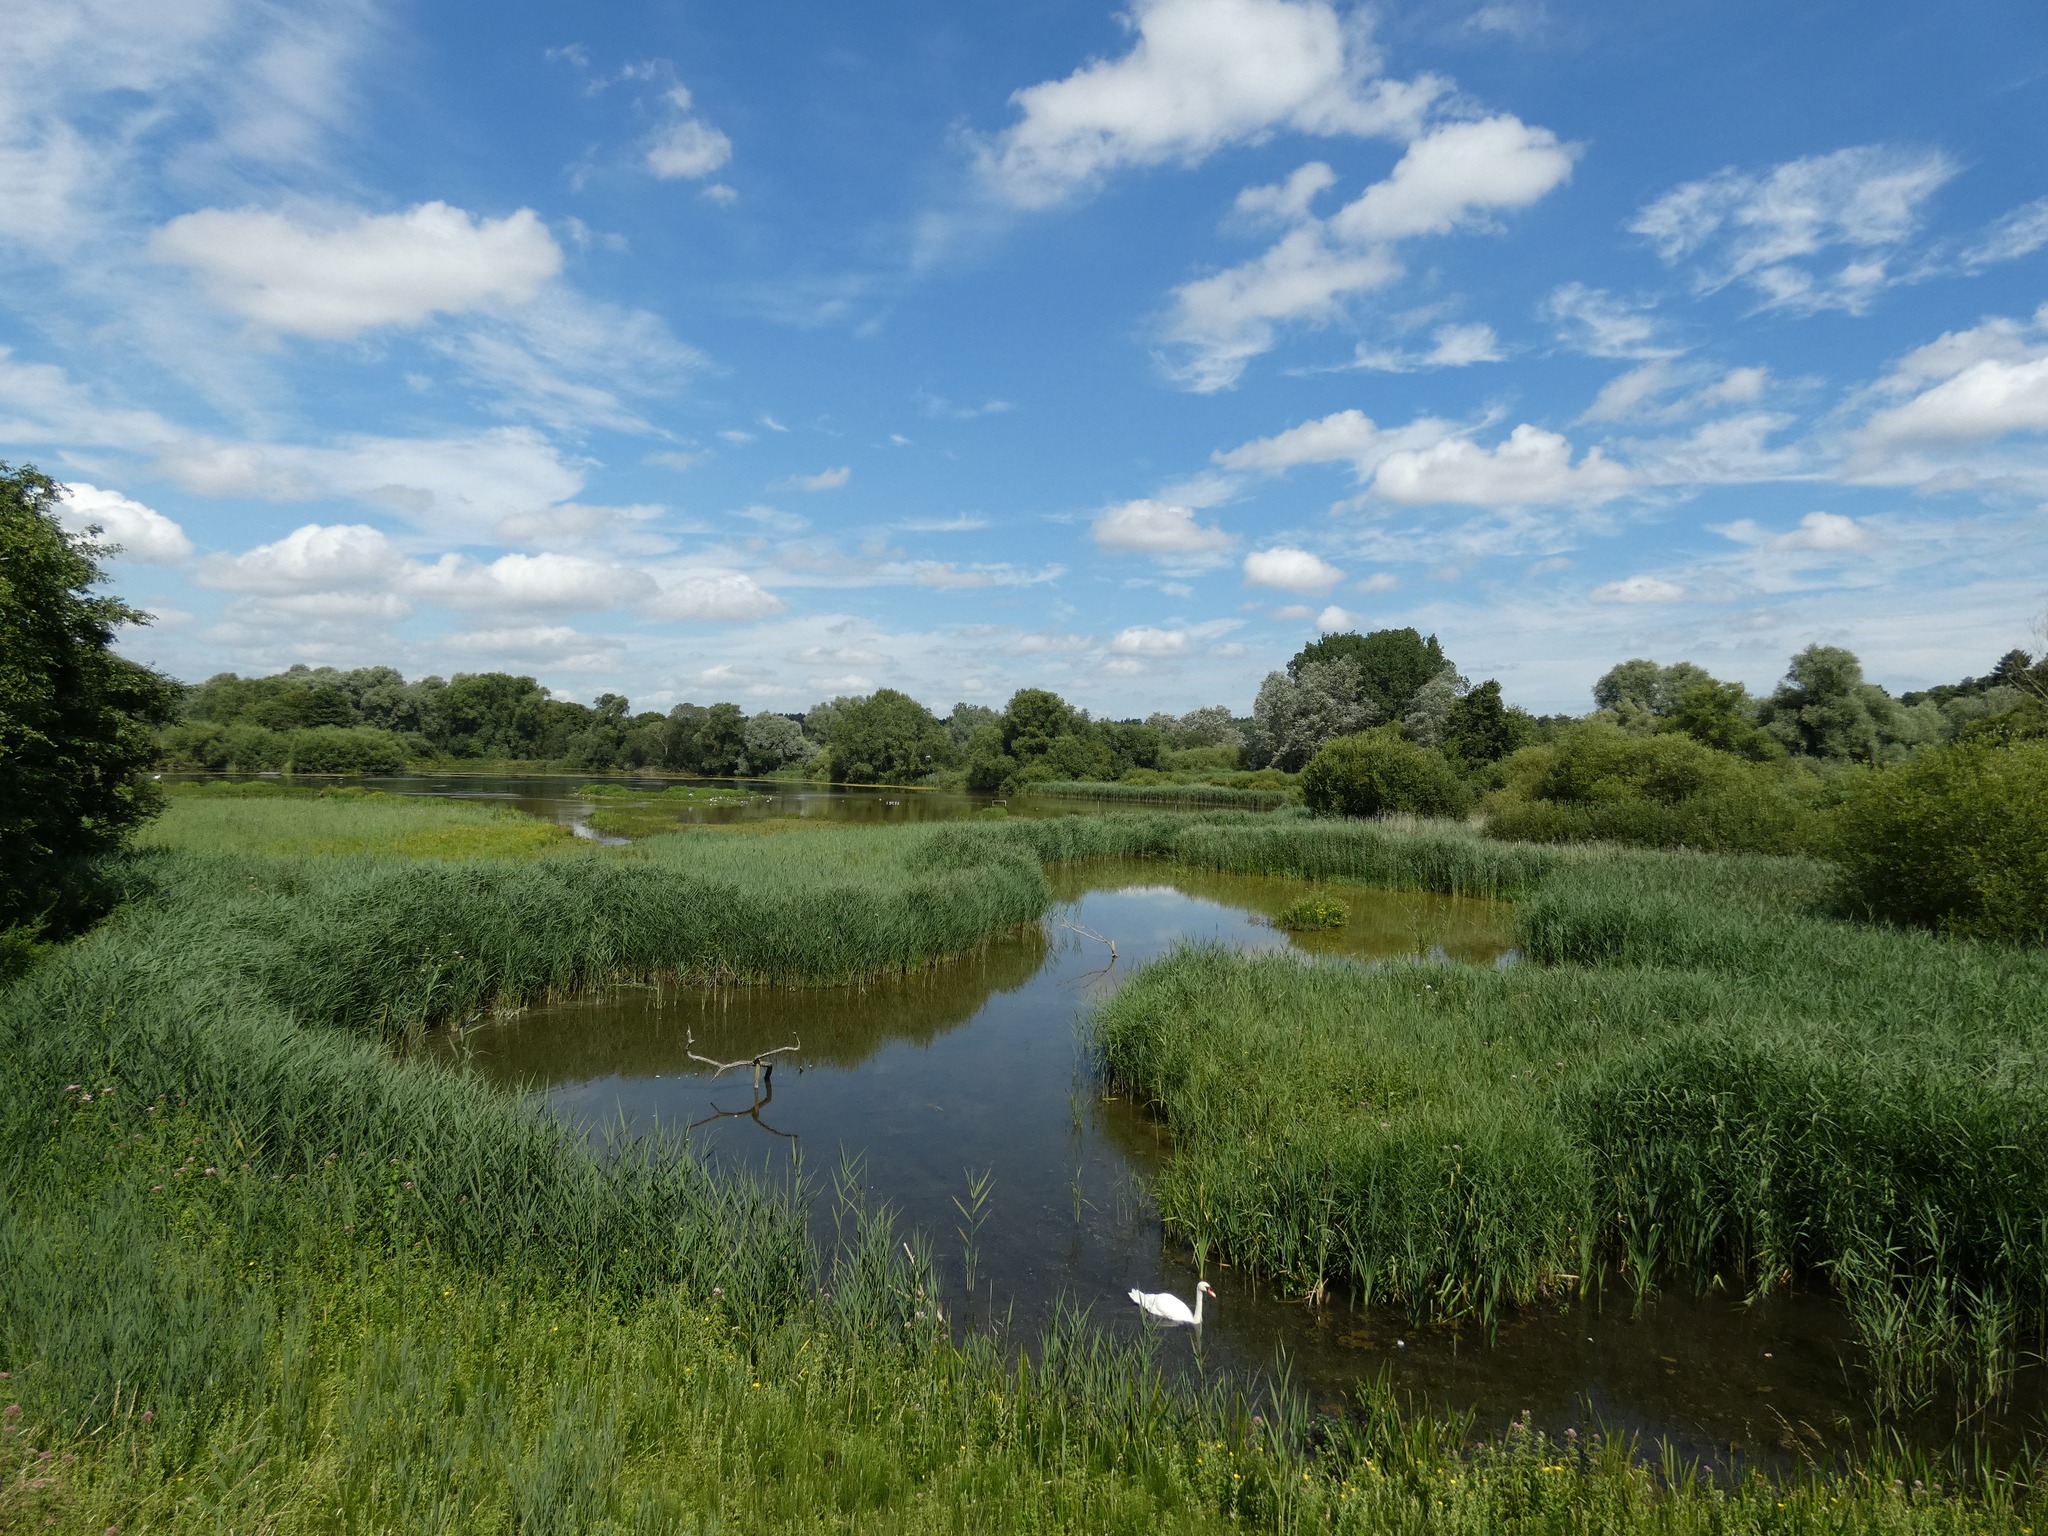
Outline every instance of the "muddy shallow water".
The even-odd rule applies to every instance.
[[[1091,1074],[1084,1036],[1087,1009],[1135,967],[1182,942],[1216,942],[1368,964],[1432,954],[1469,964],[1515,964],[1505,904],[1344,887],[1352,918],[1344,929],[1290,936],[1268,919],[1311,886],[1286,878],[1217,875],[1160,864],[1106,861],[1056,873],[1058,904],[1042,925],[915,976],[843,988],[631,989],[531,1010],[449,1043],[448,1054],[494,1083],[543,1094],[555,1114],[603,1129],[684,1131],[711,1158],[785,1174],[795,1155],[822,1186],[843,1155],[861,1159],[866,1188],[932,1239],[955,1318],[1010,1318],[1028,1337],[1062,1299],[1092,1307],[1097,1323],[1135,1333],[1141,1327],[1129,1288],[1190,1294],[1197,1277],[1185,1248],[1167,1244],[1146,1192],[1167,1149],[1163,1130],[1136,1106],[1106,1095]],[[1230,1369],[1268,1369],[1283,1351],[1293,1380],[1317,1406],[1337,1407],[1361,1378],[1385,1373],[1397,1389],[1435,1407],[1473,1410],[1486,1427],[1527,1412],[1550,1429],[1593,1424],[1671,1440],[1685,1454],[1717,1463],[1828,1455],[1876,1428],[1857,1377],[1850,1328],[1835,1304],[1819,1296],[1781,1296],[1752,1307],[1670,1293],[1638,1310],[1631,1295],[1513,1314],[1496,1331],[1418,1322],[1398,1309],[1306,1308],[1233,1271],[1211,1266],[1220,1299],[1201,1334],[1169,1337],[1164,1353]],[[991,1178],[972,1294],[963,1285],[961,1227],[971,1173]],[[744,1071],[714,1079],[690,1052],[723,1061],[796,1042],[758,1099]],[[1954,1415],[1935,1407],[1897,1429],[1931,1447],[1954,1437]],[[2040,1417],[2039,1373],[1994,1440]]]

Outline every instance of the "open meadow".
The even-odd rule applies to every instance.
[[[1323,822],[1266,814],[1109,816],[742,836],[702,830],[615,849],[526,837],[503,814],[461,805],[286,797],[238,804],[179,800],[118,869],[126,900],[94,934],[48,954],[0,999],[9,1201],[0,1237],[0,1355],[8,1375],[1,1524],[86,1530],[1331,1529],[1996,1530],[2033,1523],[2030,1468],[1864,1458],[1799,1476],[1697,1477],[1609,1438],[1480,1437],[1363,1384],[1353,1411],[1333,1419],[1256,1382],[1186,1379],[1076,1321],[1013,1345],[943,1325],[929,1234],[901,1232],[852,1190],[794,1189],[704,1168],[671,1143],[594,1146],[557,1121],[406,1050],[424,1029],[629,978],[825,982],[921,967],[1037,920],[1050,901],[1047,867],[1104,855],[1516,899],[1524,965],[1352,967],[1189,950],[1135,976],[1096,1022],[1107,1072],[1152,1100],[1176,1138],[1159,1195],[1173,1230],[1213,1258],[1262,1267],[1302,1292],[1354,1288],[1439,1311],[1545,1305],[1574,1286],[1834,1287],[1872,1344],[1871,1390],[1905,1397],[1950,1379],[1993,1399],[2040,1337],[2048,1171],[2036,1136],[2045,971],[2037,955],[1856,926],[1829,916],[1824,872],[1806,863],[1489,844],[1459,828]],[[816,1196],[845,1206],[836,1251],[807,1238],[803,1206]]]

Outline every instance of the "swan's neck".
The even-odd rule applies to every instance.
[[[1193,1312],[1193,1325],[1199,1328],[1202,1324],[1205,1294],[1199,1287],[1195,1293],[1195,1300]]]

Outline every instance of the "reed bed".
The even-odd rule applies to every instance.
[[[1176,1151],[1157,1192],[1169,1224],[1201,1250],[1278,1273],[1310,1297],[1338,1288],[1436,1313],[1485,1315],[1588,1285],[1716,1287],[1751,1296],[1795,1281],[1835,1287],[1856,1317],[1880,1398],[1901,1403],[1953,1384],[1973,1403],[1998,1398],[2026,1348],[2048,1342],[2048,1145],[2036,1131],[2048,1109],[2048,955],[1845,924],[1825,916],[1826,876],[1795,861],[1618,853],[1562,867],[1518,905],[1522,948],[1550,964],[1489,971],[1449,966],[1317,967],[1189,949],[1134,977],[1096,1017],[1097,1040],[1110,1077],[1151,1102],[1175,1132]]]
[[[1244,788],[1209,784],[1131,784],[1090,781],[1049,781],[1027,784],[1022,793],[1035,798],[1085,800],[1116,804],[1256,810],[1272,810],[1293,802],[1296,798],[1289,790]]]

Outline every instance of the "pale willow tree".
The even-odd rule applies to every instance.
[[[1228,706],[1218,704],[1196,709],[1179,716],[1163,711],[1153,713],[1145,722],[1177,747],[1221,746],[1240,749],[1244,744],[1244,736]]]
[[[1337,737],[1356,734],[1380,722],[1380,710],[1366,692],[1363,673],[1355,661],[1347,658],[1329,662],[1305,662],[1292,674],[1279,670],[1268,674],[1255,699],[1253,739],[1248,745],[1249,754],[1287,772],[1299,771],[1325,743]]]
[[[771,772],[788,764],[805,762],[822,750],[807,737],[801,724],[785,715],[764,711],[746,719],[741,732],[747,770],[754,773]]]
[[[1402,715],[1402,722],[1410,739],[1425,747],[1441,748],[1444,744],[1455,707],[1470,689],[1470,681],[1447,662],[1412,695]]]

